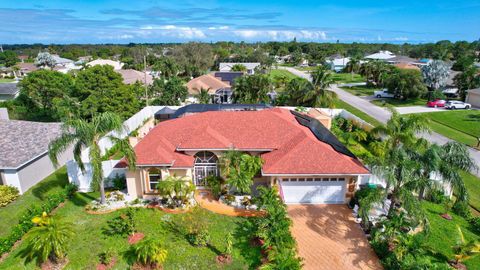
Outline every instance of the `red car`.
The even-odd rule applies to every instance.
[[[445,100],[437,99],[436,100],[430,101],[427,102],[427,106],[430,107],[435,107],[433,108],[441,107],[445,107],[446,100],[445,102]]]

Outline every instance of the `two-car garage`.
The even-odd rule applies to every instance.
[[[315,178],[283,178],[281,181],[282,192],[285,203],[290,204],[328,204],[343,203],[345,202],[346,184],[345,178]]]

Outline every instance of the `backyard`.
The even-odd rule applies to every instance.
[[[210,245],[203,247],[192,246],[186,237],[178,231],[171,221],[179,220],[186,214],[168,214],[156,209],[139,208],[135,213],[137,231],[162,241],[168,253],[167,258],[164,264],[164,269],[212,269],[216,264],[215,258],[226,249],[226,237],[228,233],[233,233],[233,262],[222,269],[252,269],[259,265],[261,256],[259,247],[250,246],[251,232],[246,229],[248,220],[245,218],[224,216],[205,211],[207,218],[211,222],[209,231],[211,236]],[[64,206],[57,209],[54,216],[63,221],[73,224],[74,235],[67,249],[67,254],[69,262],[65,269],[94,269],[99,262],[99,254],[108,250],[112,250],[116,259],[115,269],[126,269],[131,262],[129,258],[129,245],[126,237],[114,236],[106,236],[102,231],[107,226],[107,222],[125,212],[125,210],[120,210],[112,213],[97,215],[88,214],[84,208],[89,202],[98,197],[98,193],[77,193],[72,199],[66,202]],[[25,247],[25,243],[20,243],[0,265],[0,269],[35,269],[35,264],[24,260],[21,256],[21,252]]]
[[[428,117],[432,122],[431,126],[434,131],[443,135],[449,138],[468,145],[471,146],[476,146],[478,137],[480,137],[480,111],[474,110],[460,110],[456,111],[452,111],[429,113],[423,114]]]

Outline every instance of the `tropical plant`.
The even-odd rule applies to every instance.
[[[225,254],[230,255],[233,253],[233,235],[230,233],[228,233],[225,239],[226,243]]]
[[[359,199],[359,205],[358,214],[362,221],[363,228],[367,231],[370,230],[370,222],[369,218],[370,212],[375,203],[377,203],[382,200],[385,196],[384,191],[380,189],[374,188],[376,189],[367,188],[369,191],[366,196],[363,197]]]
[[[208,91],[208,89],[205,89],[201,88],[197,96],[197,99],[200,104],[206,104],[210,103],[211,99],[211,97]]]
[[[208,187],[211,189],[213,196],[217,198],[218,199],[222,193],[226,193],[226,191],[224,191],[225,186],[225,182],[224,179],[218,176],[214,175],[210,175],[205,178],[205,182],[206,181]]]
[[[102,137],[107,136],[114,144],[118,144],[119,150],[125,157],[128,163],[129,169],[135,169],[135,163],[136,159],[134,150],[129,143],[128,138],[122,139],[107,134],[112,131],[121,132],[123,128],[121,118],[112,113],[106,112],[93,117],[91,121],[87,121],[82,119],[75,119],[66,121],[62,127],[62,134],[49,144],[49,157],[54,165],[58,167],[58,156],[72,146],[73,146],[74,159],[77,163],[82,173],[85,173],[85,165],[81,156],[82,150],[88,148],[90,163],[92,170],[92,184],[94,188],[100,190],[101,198],[100,203],[105,205],[105,193],[101,153],[99,142]]]
[[[225,177],[227,184],[231,187],[235,188],[238,192],[243,193],[248,193],[250,190],[253,183],[253,179],[256,174],[260,171],[263,161],[259,156],[254,156],[234,150],[229,150],[221,157],[220,162],[220,167],[222,175]]]
[[[183,204],[187,204],[189,198],[194,191],[195,187],[188,178],[184,177],[178,177],[174,175],[171,175],[159,182],[156,187],[159,195],[168,198],[172,202],[174,207],[179,207]]]
[[[359,72],[361,64],[360,61],[360,57],[351,57],[345,68],[346,72],[347,72],[351,73],[352,80],[353,78],[354,73],[355,73]]]
[[[440,60],[432,60],[426,65],[421,68],[422,73],[425,83],[431,92],[432,91],[438,89],[446,85],[448,80],[450,67],[444,61]]]
[[[233,99],[235,103],[249,103],[253,104],[260,103],[266,103],[270,101],[268,94],[270,92],[272,85],[271,80],[269,76],[264,74],[257,74],[253,75],[247,76],[242,76],[236,79],[233,85]]]
[[[305,102],[307,106],[312,107],[324,107],[333,108],[337,96],[335,92],[329,90],[330,85],[333,83],[333,79],[331,77],[331,71],[325,67],[321,66],[315,69],[311,74],[312,80],[311,87],[306,88],[306,90],[303,95],[303,102]]]
[[[146,237],[140,241],[132,246],[132,253],[136,261],[144,265],[148,265],[154,267],[159,267],[166,261],[168,253],[166,249],[164,248],[163,243],[156,239],[148,237]]]
[[[7,185],[0,185],[0,207],[3,207],[14,201],[19,195],[19,191],[16,187]]]
[[[37,226],[31,229],[24,239],[26,246],[22,253],[27,259],[36,259],[40,262],[46,262],[48,259],[54,262],[65,257],[67,248],[74,233],[71,228],[72,224],[61,222],[51,217],[42,216],[38,221]]]
[[[242,64],[236,64],[231,67],[231,71],[240,72],[246,72],[247,70],[246,66]]]
[[[457,226],[458,234],[458,238],[457,245],[453,247],[453,248],[455,255],[455,264],[459,265],[458,264],[474,256],[476,256],[480,254],[480,241],[476,240],[472,240],[468,241],[466,240],[462,231],[458,224]]]

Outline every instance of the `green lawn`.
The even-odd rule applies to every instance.
[[[341,109],[345,109],[346,110],[374,126],[381,124],[379,121],[372,117],[362,111],[361,111],[347,103],[339,99],[335,101],[335,108]]]
[[[479,178],[472,174],[467,172],[461,172],[461,176],[467,189],[469,196],[469,204],[474,207],[477,212],[480,211],[480,178]]]
[[[353,78],[351,73],[337,73],[333,72],[332,74],[332,78],[335,83],[353,83],[364,82],[366,81],[365,78],[358,74],[353,74]]]
[[[24,212],[34,204],[40,205],[49,195],[60,191],[68,182],[67,172],[65,167],[63,167],[58,170],[30,189],[22,195],[15,201],[9,204],[5,207],[0,208],[0,237],[6,236],[14,225],[18,224],[18,220]]]
[[[185,237],[177,232],[175,227],[170,226],[168,220],[182,219],[182,214],[168,214],[156,209],[141,208],[136,212],[137,230],[149,236],[159,239],[163,242],[168,252],[167,259],[164,265],[164,269],[215,269],[216,264],[215,260],[217,253],[225,251],[225,238],[230,231],[234,237],[233,263],[222,269],[255,269],[260,263],[260,247],[251,247],[249,241],[251,237],[250,232],[246,228],[247,218],[230,217],[207,212],[208,218],[212,223],[210,228],[211,238],[211,245],[207,247],[195,247],[190,244]],[[77,193],[71,201],[67,201],[64,206],[56,211],[55,216],[73,224],[75,235],[71,240],[67,251],[69,263],[65,269],[95,269],[98,262],[98,254],[111,248],[116,254],[117,262],[114,269],[128,269],[128,253],[129,245],[126,238],[106,236],[102,233],[102,228],[106,227],[107,221],[121,214],[124,210],[102,215],[89,215],[84,210],[84,206],[99,195],[95,193]],[[26,244],[22,243],[0,264],[0,269],[35,269],[34,263],[30,262],[25,263],[23,258],[19,254]]]
[[[0,78],[0,83],[5,83],[12,82],[16,81],[13,79],[8,79]]]
[[[270,78],[273,80],[275,80],[282,77],[286,77],[288,81],[297,77],[297,76],[290,72],[286,70],[280,69],[272,69],[269,74]]]
[[[422,205],[426,212],[430,225],[430,232],[425,240],[425,244],[440,254],[435,257],[440,261],[446,261],[453,258],[452,246],[456,245],[458,232],[456,225],[460,226],[467,240],[476,239],[480,239],[480,235],[472,230],[471,225],[463,218],[452,213],[448,213],[454,218],[450,221],[446,220],[440,216],[444,211],[443,205],[439,205],[424,201]],[[480,269],[480,256],[475,257],[467,260],[465,262],[469,270]]]
[[[345,90],[357,96],[372,96],[375,90],[379,90],[381,89],[374,88],[370,88],[366,86],[355,86],[351,87],[341,87],[341,89]]]
[[[474,110],[459,110],[457,111],[450,111],[430,113],[424,113],[428,118],[432,120],[432,129],[437,132],[447,137],[474,147],[477,142],[477,137],[480,137],[480,111]]]
[[[387,104],[388,104],[392,105],[396,107],[415,106],[425,106],[427,102],[427,100],[422,98],[403,100],[391,98],[387,98],[383,99],[373,100],[370,102],[378,106],[383,106]]]

